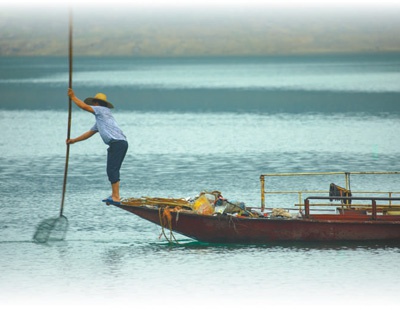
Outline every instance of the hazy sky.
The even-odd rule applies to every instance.
[[[65,53],[68,7],[73,4],[75,46],[77,55],[95,55],[99,54],[120,55],[205,55],[233,54],[242,55],[255,54],[349,52],[388,52],[400,50],[400,40],[398,35],[400,28],[400,0],[329,0],[321,1],[299,0],[138,0],[13,0],[0,3],[0,55],[57,55]]]

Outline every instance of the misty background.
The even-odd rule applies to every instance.
[[[339,53],[367,53],[400,52],[400,6],[391,7],[365,6],[339,7],[325,6],[305,7],[227,6],[208,8],[206,6],[181,8],[117,6],[77,7],[73,8],[74,40],[74,56],[119,56],[152,57],[213,56],[249,56]],[[62,56],[68,53],[68,8],[63,6],[26,6],[18,8],[3,7],[0,13],[0,56]]]

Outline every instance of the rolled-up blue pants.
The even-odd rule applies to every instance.
[[[108,152],[107,157],[107,173],[109,181],[113,184],[120,181],[120,169],[128,149],[128,142],[124,140],[115,140],[109,143],[109,147],[107,151]]]

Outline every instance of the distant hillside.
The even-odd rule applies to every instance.
[[[144,57],[149,56],[205,56],[228,55],[257,55],[352,52],[387,52],[400,51],[400,11],[363,11],[357,10],[341,11],[323,10],[303,11],[298,9],[273,11],[265,9],[255,10],[192,11],[132,10],[115,9],[106,11],[74,11],[74,54],[92,56],[116,56],[120,55]],[[47,55],[65,55],[67,52],[68,10],[50,8],[46,11],[37,12],[30,10],[1,10],[0,15],[0,56]]]

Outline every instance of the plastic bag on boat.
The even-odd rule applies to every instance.
[[[241,213],[246,213],[246,208],[244,203],[242,202],[233,201],[233,202],[226,201],[226,206],[224,212],[224,213],[235,214],[233,213],[238,213],[243,214]]]
[[[214,207],[213,207],[208,199],[205,194],[201,194],[194,202],[193,205],[193,211],[194,209],[196,213],[204,215],[212,215],[214,212]]]

